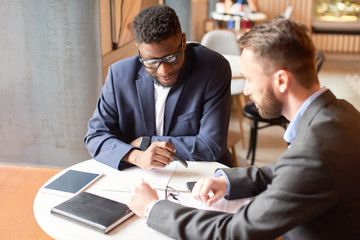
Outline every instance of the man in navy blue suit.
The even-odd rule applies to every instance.
[[[144,9],[134,18],[133,26],[139,55],[114,63],[110,68],[93,116],[88,123],[88,132],[84,140],[90,153],[95,159],[119,170],[129,166],[136,165],[144,169],[150,169],[156,167],[164,167],[174,160],[174,151],[185,160],[217,161],[232,167],[233,162],[232,157],[227,148],[227,137],[230,113],[230,88],[231,70],[228,62],[221,55],[195,43],[186,43],[186,34],[182,32],[178,17],[173,9],[164,5],[159,5]]]

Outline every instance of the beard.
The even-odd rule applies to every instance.
[[[255,103],[259,111],[260,116],[266,119],[277,118],[281,116],[282,114],[283,103],[276,98],[274,91],[272,88],[268,88],[264,96],[261,101],[262,102],[257,102],[253,99],[252,99]]]
[[[165,88],[170,87],[176,86],[178,82],[180,73],[179,71],[171,74],[172,76],[176,76],[175,79],[174,83],[168,85],[164,85],[159,81],[159,77],[157,75],[149,73],[149,74],[152,78],[155,84],[159,85]]]

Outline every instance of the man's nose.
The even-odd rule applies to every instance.
[[[248,85],[250,85],[246,79],[245,83],[243,93],[245,96],[250,96],[251,94],[250,86]]]
[[[167,73],[171,71],[171,66],[163,62],[162,61],[157,70],[157,71],[159,75],[166,75]]]

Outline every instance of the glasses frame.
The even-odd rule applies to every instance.
[[[178,198],[179,194],[180,195],[179,191],[178,191],[175,189],[171,187],[167,186],[166,187],[164,193],[165,191],[165,200],[170,200],[168,199],[170,195],[175,201],[177,201],[180,205],[180,200]]]
[[[139,49],[138,51],[139,57],[139,61],[142,63],[145,68],[152,69],[157,69],[160,65],[162,62],[168,65],[174,65],[180,62],[182,58],[183,50],[183,39],[181,36],[181,42],[180,47],[181,45],[181,50],[177,52],[170,54],[160,58],[150,58],[144,59],[141,55]],[[157,61],[157,63],[156,67],[150,67],[145,65],[144,62],[149,60],[156,61]],[[180,56],[179,59],[172,62],[169,62],[165,59],[167,58],[175,56],[174,57]]]

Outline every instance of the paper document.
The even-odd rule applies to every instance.
[[[120,191],[131,192],[135,184],[143,179],[148,183],[154,188],[161,189],[165,189],[169,182],[175,170],[178,163],[177,161],[174,161],[164,168],[156,168],[149,170],[145,170],[138,167],[134,167],[114,173],[103,179],[101,189],[111,191]]]
[[[204,203],[192,197],[191,193],[181,192],[178,196],[176,196],[179,201],[175,200],[168,196],[168,200],[178,203],[182,205],[199,209],[210,210],[221,211],[223,212],[234,213],[238,210],[244,205],[248,204],[251,200],[251,198],[246,198],[234,200],[228,200],[224,199],[224,198],[216,202],[216,203],[209,207]]]

